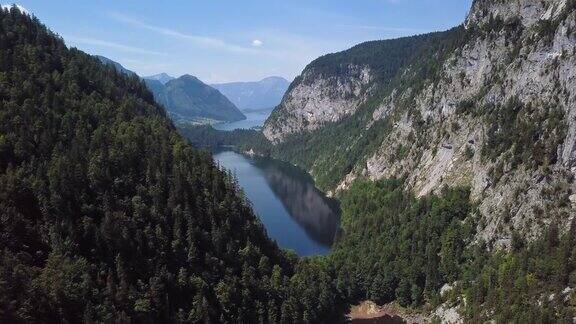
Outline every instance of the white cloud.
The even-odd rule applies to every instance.
[[[126,52],[134,53],[138,54],[155,55],[165,55],[165,53],[157,52],[144,49],[136,47],[116,43],[98,39],[84,37],[68,36],[63,37],[67,42],[70,41],[77,43],[109,48]]]
[[[260,47],[264,44],[263,43],[262,41],[258,39],[254,39],[252,42],[252,46],[256,47]]]
[[[139,28],[145,29],[164,35],[189,41],[199,46],[206,48],[220,49],[232,52],[241,53],[258,53],[257,49],[249,48],[229,43],[220,39],[211,37],[187,34],[175,30],[146,23],[125,15],[118,13],[110,13],[109,16],[116,20],[133,26]]]
[[[29,11],[25,8],[22,6],[18,4],[15,4],[16,7],[23,13],[29,14]],[[14,5],[10,4],[12,5],[1,5],[2,10],[3,9],[8,9],[8,10]]]

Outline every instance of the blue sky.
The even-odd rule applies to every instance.
[[[135,0],[93,0],[89,1],[69,0],[18,0],[17,2],[64,38],[68,45],[77,47],[89,53],[105,55],[143,76],[164,72],[174,75],[192,74],[207,82],[250,81],[273,75],[282,76],[291,80],[314,58],[327,53],[343,50],[363,41],[392,38],[446,29],[462,23],[473,0],[241,0],[183,0],[161,1]]]

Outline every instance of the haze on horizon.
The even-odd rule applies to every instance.
[[[361,6],[348,1],[321,0],[312,2],[304,0],[287,1],[273,0],[252,0],[233,2],[221,0],[211,1],[172,1],[165,3],[132,0],[118,1],[20,0],[16,3],[36,16],[50,28],[60,34],[69,46],[73,46],[92,54],[103,55],[144,76],[165,72],[174,76],[191,74],[208,83],[258,80],[270,76],[280,76],[292,81],[309,62],[322,55],[343,50],[367,40],[387,39],[447,29],[462,23],[473,0],[365,0]]]

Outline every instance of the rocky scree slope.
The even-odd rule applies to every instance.
[[[394,177],[405,177],[406,187],[421,196],[447,186],[469,186],[479,211],[478,238],[494,244],[508,246],[512,232],[519,232],[528,238],[535,238],[547,224],[555,220],[566,227],[575,215],[576,201],[574,178],[576,165],[576,0],[539,1],[535,0],[510,1],[476,0],[463,25],[447,32],[397,40],[366,43],[344,52],[322,57],[311,63],[293,83],[283,101],[265,124],[264,134],[275,146],[276,155],[301,165],[312,173],[323,189],[335,193],[346,188],[357,177],[367,177],[373,180]],[[299,156],[295,147],[307,147],[308,157]],[[411,50],[397,50],[402,46]]]

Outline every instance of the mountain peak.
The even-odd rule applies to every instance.
[[[271,77],[267,77],[259,81],[262,82],[284,82],[289,83],[289,81],[282,77],[278,76],[269,76]]]
[[[529,27],[543,20],[550,20],[556,18],[559,14],[563,12],[569,2],[565,0],[550,0],[546,1],[534,0],[502,1],[488,0],[475,0],[465,23],[466,29],[475,26],[483,26],[489,23],[495,19],[501,20],[505,22],[516,20],[520,22],[524,27]]]
[[[174,79],[176,79],[166,73],[161,73],[159,74],[158,74],[146,77],[144,78],[147,79],[152,80],[156,80],[162,83],[163,84],[165,84],[170,81]]]
[[[242,110],[254,109],[258,110],[272,108],[278,105],[289,86],[289,82],[284,78],[276,76],[270,76],[259,81],[249,82],[236,82],[217,84],[211,85],[223,94],[239,108]]]
[[[238,108],[216,89],[206,84],[193,75],[186,74],[177,78],[173,78],[164,84],[156,78],[147,78],[148,81],[156,82],[156,84],[148,83],[149,88],[153,93],[156,100],[163,105],[174,119],[188,121],[198,119],[212,119],[222,121],[235,121],[247,118],[237,109]]]
[[[189,74],[185,74],[176,79],[189,80],[191,80],[204,83],[195,76]]]

